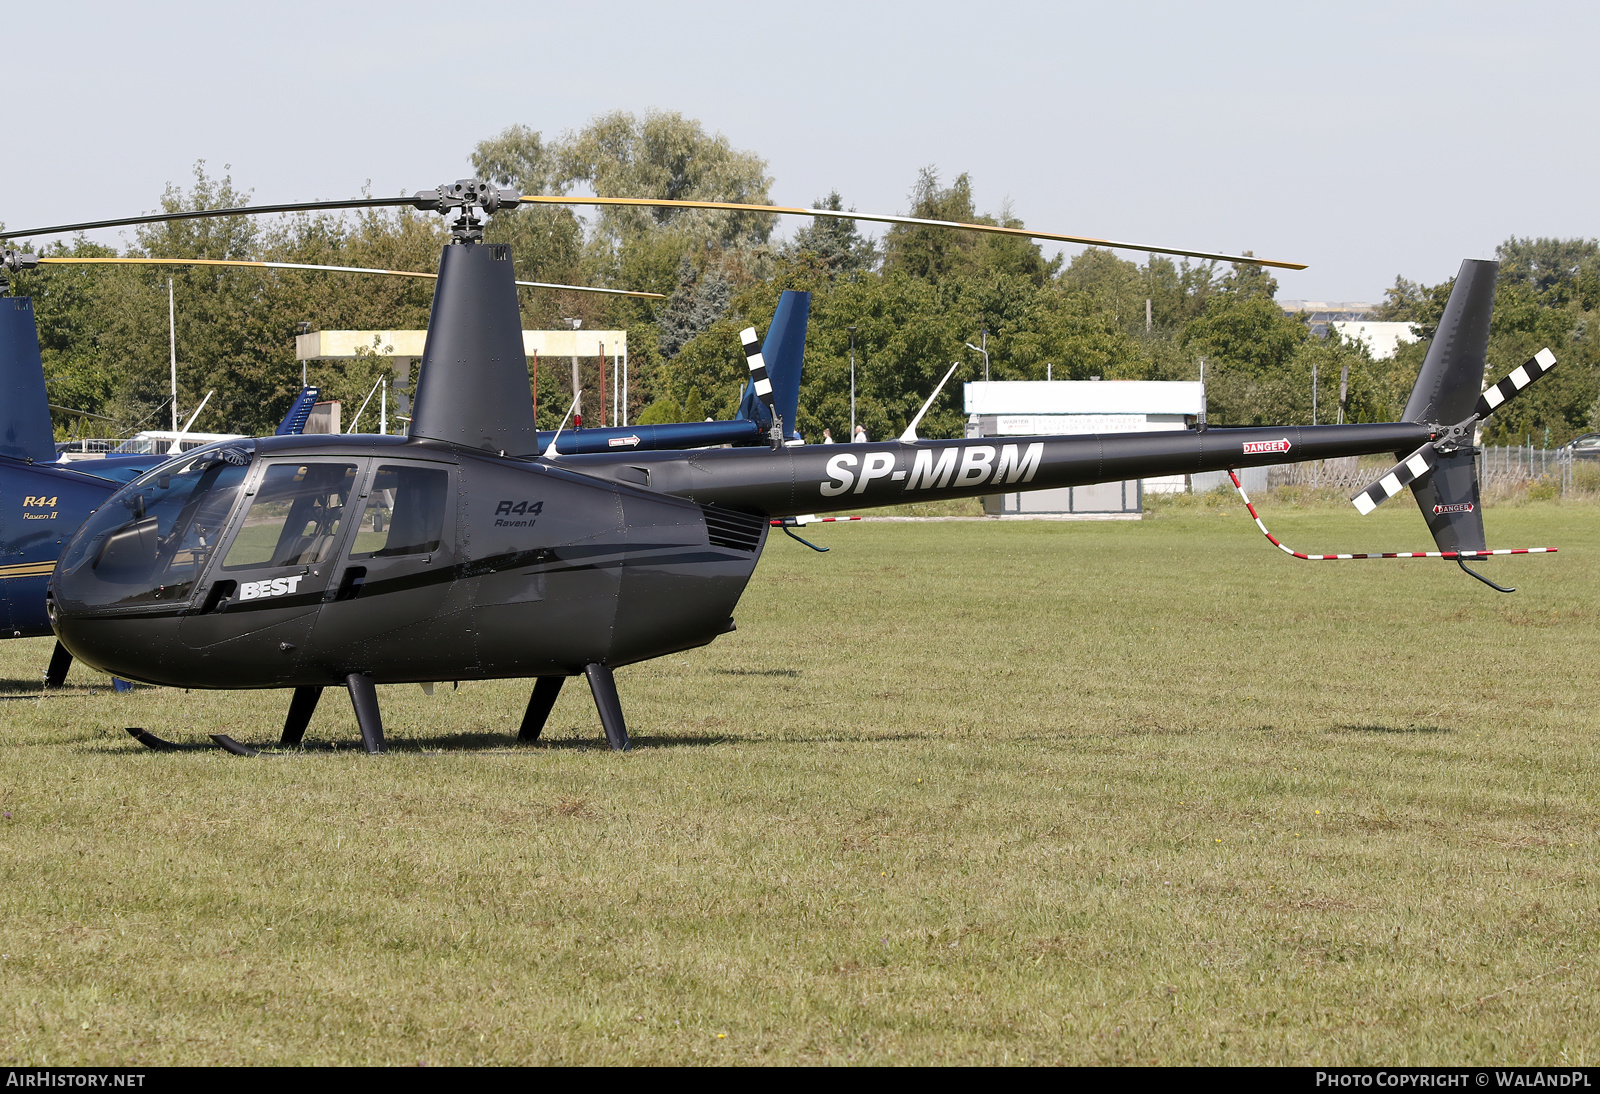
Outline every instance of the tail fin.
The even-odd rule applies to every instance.
[[[1483,387],[1489,331],[1495,294],[1498,263],[1492,260],[1464,260],[1401,420],[1409,422],[1432,422],[1449,425],[1469,417]]]
[[[803,291],[784,290],[762,346],[762,352],[777,412],[782,419],[788,440],[799,439],[796,418],[811,294]],[[768,426],[770,418],[752,383],[747,385],[738,416]]]
[[[1481,552],[1487,549],[1476,468],[1476,452],[1469,447],[1441,457],[1433,472],[1421,481],[1412,484],[1413,493],[1440,551]]]
[[[51,463],[57,459],[32,302],[28,297],[0,297],[0,405],[0,455],[33,463]]]
[[[1464,260],[1402,418],[1409,422],[1429,422],[1449,427],[1472,416],[1483,387],[1489,333],[1496,288],[1497,261]],[[1469,435],[1461,448],[1449,453],[1440,453],[1432,473],[1412,484],[1412,493],[1441,551],[1484,551],[1486,547],[1474,451]]]
[[[275,432],[277,436],[302,434],[320,394],[320,389],[316,387],[303,387]]]

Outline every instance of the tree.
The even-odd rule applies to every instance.
[[[540,133],[520,124],[513,124],[496,136],[479,142],[472,153],[471,160],[478,175],[499,185],[515,187],[522,195],[559,195],[567,192],[570,184],[562,175],[559,149],[546,144]]]
[[[1278,284],[1264,266],[1251,263],[1235,263],[1231,266],[1230,273],[1223,278],[1220,287],[1223,292],[1231,294],[1242,299],[1260,297],[1271,300],[1275,297]],[[1252,255],[1252,251],[1244,251],[1245,256]]]
[[[672,111],[649,111],[641,118],[623,110],[598,117],[577,133],[565,135],[553,150],[560,168],[554,180],[563,189],[581,181],[601,196],[718,201],[751,204],[770,204],[766,161],[752,153],[736,150],[724,135],[707,135],[699,122]],[[775,218],[763,214],[665,208],[606,207],[601,210],[595,239],[602,247],[618,252],[636,237],[669,229],[692,244],[710,243],[727,248],[764,244],[770,236]]]
[[[681,258],[678,287],[658,312],[659,345],[662,355],[669,360],[693,337],[709,327],[725,313],[731,298],[732,286],[730,280],[721,269],[713,264],[701,272],[686,254]]]
[[[1552,238],[1521,239],[1514,236],[1497,247],[1496,256],[1499,261],[1498,279],[1501,285],[1514,284],[1522,285],[1545,297],[1547,304],[1564,304],[1575,299],[1577,286],[1586,273],[1592,276],[1600,265],[1600,241],[1577,239],[1564,240]]]
[[[1223,290],[1210,298],[1204,313],[1184,328],[1178,342],[1191,356],[1206,356],[1212,365],[1208,372],[1208,414],[1214,414],[1217,424],[1240,425],[1269,423],[1284,419],[1278,416],[1293,413],[1295,399],[1292,392],[1305,386],[1293,363],[1310,333],[1302,319],[1285,315],[1272,298],[1264,281],[1248,272],[1260,267],[1235,268],[1235,276],[1225,280]]]
[[[929,280],[936,280],[956,270],[975,247],[974,234],[924,226],[893,225],[885,238],[885,269]],[[938,169],[930,165],[922,168],[911,192],[911,218],[971,222],[976,220],[969,176],[962,172],[950,187],[940,187]]]
[[[814,255],[815,262],[832,276],[870,270],[876,265],[878,255],[875,243],[859,233],[855,221],[830,217],[814,219],[810,224],[800,228],[781,252],[783,257],[793,259],[805,254]],[[843,200],[835,189],[826,198],[814,202],[811,208],[843,212]]]

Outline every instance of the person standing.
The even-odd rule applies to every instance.
[[[831,431],[825,427],[821,443],[825,445],[830,445],[835,443],[831,435]]]
[[[869,438],[863,425],[858,424],[855,432],[854,439],[854,443],[867,443]]]

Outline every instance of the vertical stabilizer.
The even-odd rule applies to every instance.
[[[0,414],[0,455],[36,463],[54,462],[57,457],[48,405],[32,300],[26,297],[0,297],[0,400],[4,401]]]
[[[515,455],[535,455],[538,448],[510,247],[496,244],[454,243],[444,248],[413,409],[410,435]]]
[[[784,290],[761,349],[776,409],[783,421],[786,439],[798,439],[796,420],[811,293],[802,291]],[[739,413],[741,417],[767,425],[767,411],[755,393],[753,385],[747,385]]]
[[[1413,391],[1402,416],[1402,421],[1454,424],[1468,418],[1483,388],[1487,346],[1495,294],[1498,263],[1494,261],[1464,259]]]
[[[275,436],[302,435],[320,395],[320,388],[307,386],[302,389],[276,430]]]
[[[1490,260],[1464,260],[1403,416],[1404,421],[1456,425],[1473,414],[1482,391],[1498,264]],[[1411,484],[1412,492],[1439,548],[1444,551],[1482,551],[1487,547],[1473,449],[1465,448],[1442,455],[1432,473]]]

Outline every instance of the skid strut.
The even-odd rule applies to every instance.
[[[368,753],[376,754],[383,751],[384,741],[383,727],[374,682],[370,676],[358,673],[347,675],[346,682],[360,730],[364,747]]]
[[[73,660],[72,654],[57,640],[54,647],[51,658],[45,677],[44,685],[46,689],[57,689],[63,686]]]
[[[562,688],[565,678],[560,676],[537,677],[517,738],[522,741],[533,741],[538,739]]]
[[[629,751],[630,745],[628,735],[611,667],[596,663],[585,666],[585,670],[608,743],[614,751]]]
[[[280,745],[291,747],[299,745],[310,722],[323,690],[321,686],[301,686],[295,688],[281,736]]]

